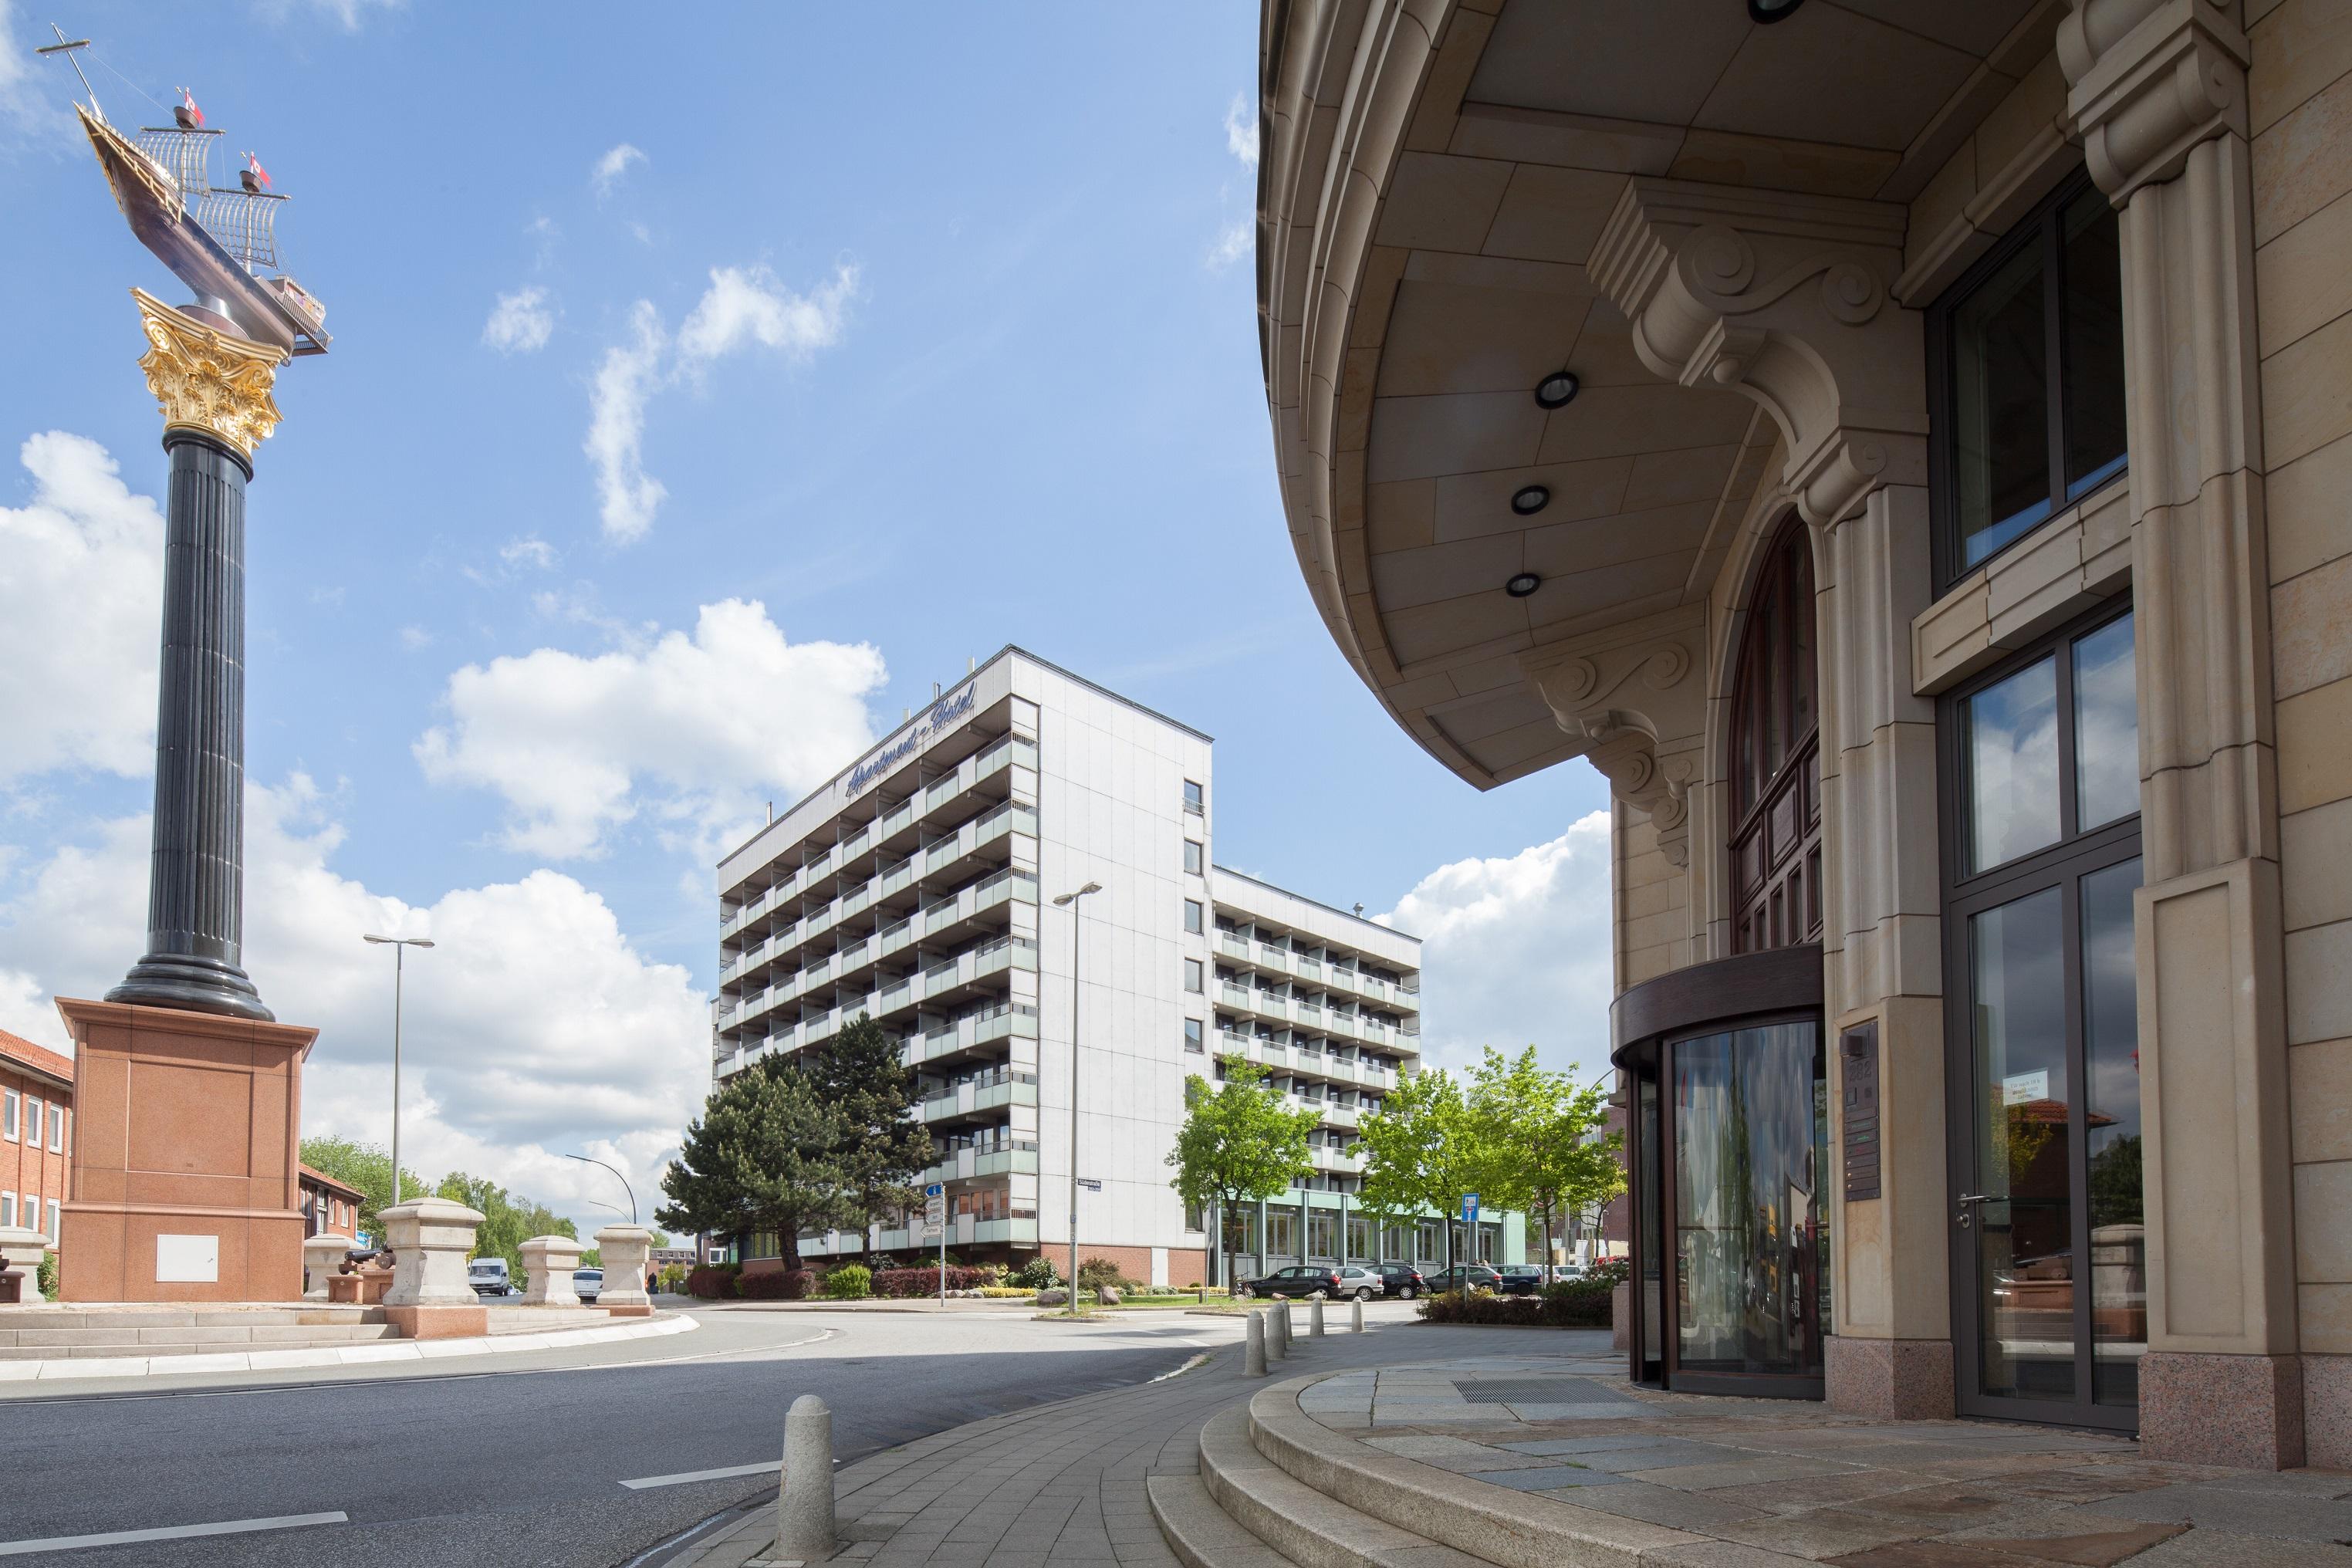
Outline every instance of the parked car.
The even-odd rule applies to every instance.
[[[1430,1289],[1426,1277],[1421,1270],[1408,1264],[1387,1263],[1378,1265],[1374,1270],[1382,1278],[1386,1294],[1412,1300]]]
[[[1495,1288],[1499,1294],[1538,1294],[1544,1284],[1543,1270],[1538,1265],[1501,1265],[1496,1270],[1501,1279]]]
[[[478,1297],[499,1296],[504,1297],[517,1293],[506,1260],[502,1258],[478,1258],[468,1264],[468,1279]]]
[[[1456,1265],[1428,1279],[1428,1289],[1434,1293],[1484,1289],[1500,1291],[1502,1276],[1496,1268],[1485,1265]]]
[[[1386,1294],[1385,1279],[1374,1269],[1359,1266],[1349,1266],[1339,1270],[1339,1294],[1360,1300],[1368,1300]]]
[[[583,1303],[594,1303],[600,1296],[604,1276],[602,1268],[581,1268],[574,1271],[572,1280],[575,1293]]]
[[[1334,1299],[1341,1293],[1340,1271],[1335,1267],[1315,1266],[1292,1266],[1261,1278],[1245,1281],[1243,1286],[1244,1295],[1255,1298],[1305,1298],[1318,1292]]]

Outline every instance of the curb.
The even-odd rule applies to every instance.
[[[462,1358],[669,1336],[696,1330],[701,1325],[690,1316],[674,1315],[604,1327],[435,1340],[394,1341],[298,1349],[140,1357],[49,1358],[0,1362],[0,1384],[34,1381],[209,1374]]]

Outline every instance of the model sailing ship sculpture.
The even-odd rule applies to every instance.
[[[171,126],[148,126],[129,136],[108,121],[75,56],[89,40],[66,40],[60,30],[59,42],[37,52],[66,56],[80,77],[89,102],[73,106],[121,209],[137,238],[195,293],[198,310],[218,316],[236,334],[295,355],[323,353],[331,342],[322,329],[324,306],[279,268],[275,225],[287,196],[271,189],[269,176],[249,151],[236,187],[213,184],[211,157],[223,132],[205,126],[203,112],[184,87]]]

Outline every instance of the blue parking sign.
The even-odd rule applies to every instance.
[[[1475,1193],[1465,1193],[1462,1201],[1462,1219],[1465,1224],[1475,1224],[1478,1217],[1480,1196]]]

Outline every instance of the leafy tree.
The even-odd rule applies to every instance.
[[[1513,1059],[1488,1047],[1465,1100],[1473,1125],[1502,1131],[1506,1135],[1484,1141],[1487,1169],[1477,1190],[1498,1208],[1519,1208],[1541,1216],[1549,1279],[1549,1244],[1559,1218],[1606,1204],[1624,1191],[1621,1134],[1599,1135],[1607,1120],[1607,1099],[1598,1082],[1578,1089],[1568,1076],[1542,1069],[1531,1045]]]
[[[1187,1205],[1217,1207],[1227,1284],[1231,1284],[1234,1219],[1242,1205],[1273,1197],[1289,1189],[1294,1179],[1312,1173],[1307,1138],[1321,1118],[1317,1110],[1289,1110],[1281,1093],[1267,1083],[1265,1068],[1238,1057],[1226,1061],[1226,1080],[1221,1089],[1196,1074],[1185,1081],[1186,1118],[1166,1163],[1178,1171],[1171,1183]]]
[[[679,1231],[745,1236],[771,1231],[779,1237],[786,1272],[800,1269],[798,1241],[801,1231],[856,1223],[861,1200],[856,1183],[845,1175],[836,1152],[852,1140],[853,1125],[846,1111],[820,1093],[812,1078],[785,1058],[769,1055],[712,1091],[701,1117],[688,1125],[677,1160],[665,1171],[660,1184],[669,1201],[656,1215],[661,1224]]]
[[[574,1223],[555,1214],[542,1204],[512,1194],[489,1180],[455,1172],[443,1178],[434,1195],[467,1205],[485,1215],[469,1258],[500,1258],[506,1260],[511,1277],[520,1283],[526,1276],[520,1248],[521,1242],[533,1237],[554,1234],[578,1239]]]
[[[1500,1169],[1493,1146],[1511,1130],[1480,1125],[1473,1115],[1460,1082],[1444,1068],[1433,1068],[1405,1080],[1385,1096],[1380,1112],[1362,1119],[1360,1132],[1368,1157],[1360,1196],[1362,1208],[1386,1221],[1401,1221],[1431,1209],[1442,1215],[1456,1214],[1462,1194],[1477,1191],[1485,1203],[1491,1197],[1486,1184]],[[1491,1207],[1509,1207],[1507,1185],[1493,1194]],[[1446,1225],[1447,1264],[1454,1263],[1454,1223]]]
[[[844,1126],[834,1153],[841,1183],[855,1200],[856,1223],[861,1227],[892,1219],[910,1209],[921,1197],[913,1179],[935,1159],[930,1135],[919,1118],[915,1069],[902,1063],[899,1047],[870,1017],[861,1015],[841,1029],[824,1049],[804,1058],[803,1070],[822,1102],[839,1113]]]
[[[300,1140],[300,1161],[363,1194],[355,1226],[380,1246],[382,1230],[378,1216],[381,1209],[391,1205],[392,1163],[388,1152],[380,1144],[359,1142],[341,1137],[318,1136]],[[404,1200],[425,1196],[433,1191],[433,1185],[413,1171],[403,1168],[401,1191]]]

